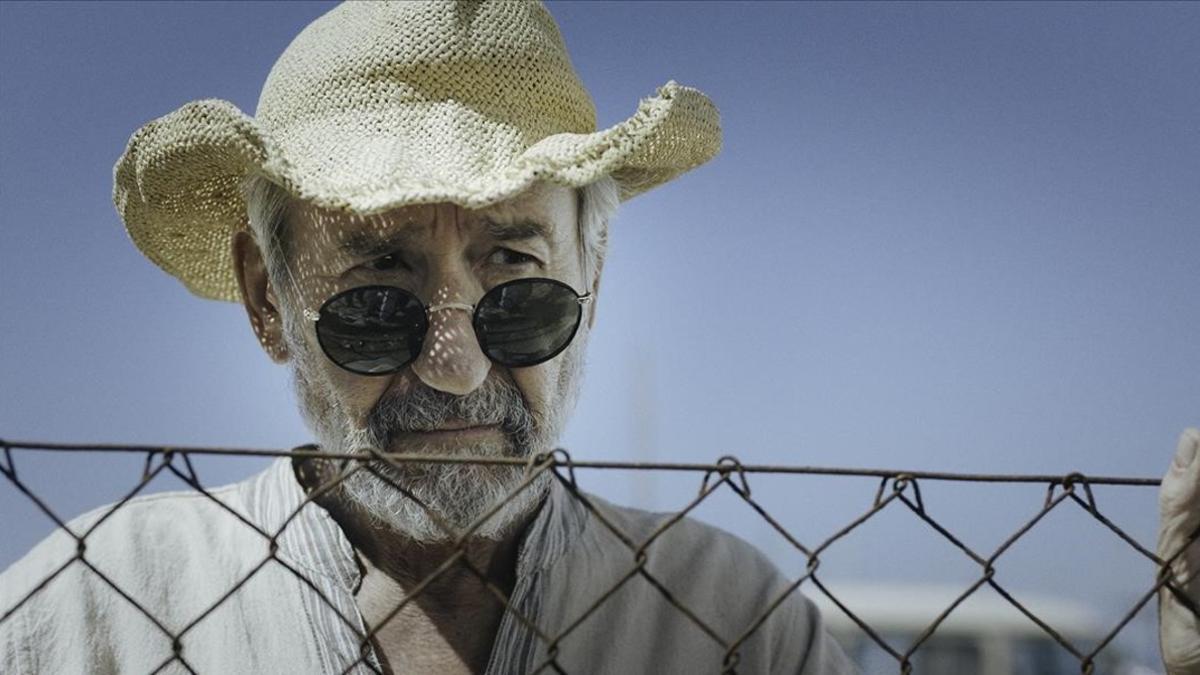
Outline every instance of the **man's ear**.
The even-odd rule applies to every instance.
[[[271,285],[263,255],[254,239],[248,231],[240,230],[234,234],[231,243],[233,264],[242,300],[254,332],[260,344],[269,357],[278,364],[288,361],[288,353],[283,337],[283,325],[277,298]]]

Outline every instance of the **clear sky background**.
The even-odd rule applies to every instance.
[[[669,78],[708,92],[722,112],[726,146],[714,162],[625,205],[614,223],[584,393],[564,443],[575,458],[707,462],[731,453],[746,462],[984,472],[1160,476],[1182,428],[1200,423],[1200,4],[890,4],[552,3],[577,70],[594,96],[601,128],[620,122]],[[111,168],[135,128],[196,98],[223,97],[252,114],[264,77],[293,36],[331,3],[4,3],[0,15],[0,438],[67,441],[283,448],[309,440],[292,401],[287,373],[259,352],[240,306],[200,300],[137,254],[111,205]],[[1051,593],[1089,603],[1111,624],[1151,581],[1152,569],[1076,507],[1057,512],[998,564],[1000,581],[1029,595]],[[965,588],[979,570],[909,514],[896,510],[829,551],[821,570],[833,580],[945,581]],[[113,500],[137,481],[137,458],[20,452],[21,476],[65,517]],[[868,507],[877,482],[863,479],[764,478],[752,482],[757,497],[805,542],[819,541]],[[1040,507],[1044,488],[924,484],[923,495],[930,512],[980,549],[990,550]],[[684,505],[699,486],[699,475],[582,472],[582,485],[623,503],[664,510]],[[48,533],[52,524],[7,482],[0,482],[0,568]],[[790,574],[801,574],[804,563],[744,505],[722,497],[697,513],[763,547]],[[1153,488],[1107,488],[1095,492],[1105,514],[1152,547],[1157,504]],[[237,480],[263,467],[261,460],[203,460],[197,470],[210,486]],[[1139,615],[1135,649],[1149,649],[1148,610]],[[152,490],[180,487],[164,478]]]

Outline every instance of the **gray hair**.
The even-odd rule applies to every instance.
[[[286,225],[288,209],[291,199],[286,189],[259,173],[252,173],[244,181],[242,187],[251,232],[263,253],[270,278],[280,292],[285,292],[283,284],[288,274],[287,264],[288,253]],[[598,285],[601,268],[607,251],[609,224],[620,202],[618,185],[612,177],[607,175],[594,182],[577,189],[578,205],[578,237],[581,247],[582,273],[590,286],[582,292],[594,290]]]

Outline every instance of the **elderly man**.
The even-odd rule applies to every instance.
[[[39,589],[39,582],[75,553],[75,541],[59,532],[5,573],[2,607],[18,606],[0,625],[4,672],[288,672],[518,673],[545,669],[571,673],[690,672],[853,672],[812,606],[758,551],[727,533],[696,523],[614,506],[566,487],[534,466],[551,452],[577,395],[587,338],[594,320],[609,220],[618,204],[712,158],[721,143],[716,109],[701,92],[669,82],[623,123],[596,132],[593,105],[572,69],[554,21],[538,3],[439,2],[433,3],[345,3],[314,22],[285,50],[268,77],[254,119],[221,100],[196,101],[138,130],[115,168],[114,200],[132,239],[146,255],[200,296],[243,302],[260,345],[273,360],[290,365],[303,413],[323,453],[303,451],[243,483],[211,491],[152,496],[82,516],[70,525],[85,536],[85,557]],[[494,459],[492,464],[392,461],[383,454]],[[334,462],[330,454],[370,453],[375,462]]]
[[[609,221],[618,204],[709,160],[721,145],[715,107],[698,91],[669,82],[623,123],[596,132],[592,104],[573,72],[554,22],[540,5],[514,2],[347,3],[315,21],[289,46],[268,77],[254,119],[224,101],[195,101],[137,131],[115,169],[115,201],[133,240],[146,255],[200,296],[241,301],[265,353],[292,369],[300,405],[322,454],[303,449],[246,482],[211,491],[152,496],[84,515],[70,525],[85,537],[86,563],[73,564],[42,588],[39,582],[76,552],[73,538],[54,535],[5,573],[0,591],[2,671],[7,672],[318,672],[519,673],[541,668],[571,673],[691,672],[854,672],[811,604],[761,554],[735,537],[687,519],[676,522],[574,492],[534,466],[553,449],[578,391],[587,338],[594,321]],[[1186,435],[1163,491],[1163,551],[1178,549],[1199,523],[1195,433]],[[1200,647],[1195,619],[1173,595],[1163,594],[1163,648],[1173,672],[1194,672]],[[384,454],[493,459],[477,463],[393,461]],[[374,455],[368,463],[334,462],[323,455]],[[1192,557],[1176,565],[1185,578],[1200,561]]]

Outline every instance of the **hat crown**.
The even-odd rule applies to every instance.
[[[575,73],[556,23],[541,3],[521,1],[438,0],[423,2],[345,2],[311,23],[292,42],[275,63],[262,89],[255,116],[264,128],[284,139],[315,122],[337,125],[339,116],[360,125],[364,114],[376,124],[400,123],[403,112],[447,104],[468,109],[504,129],[504,134],[525,147],[555,133],[590,133],[596,129],[594,104]]]
[[[235,300],[240,297],[229,242],[232,234],[248,226],[242,186],[247,176],[262,175],[314,206],[368,215],[418,203],[453,203],[473,210],[510,199],[542,181],[576,189],[611,175],[625,200],[666,182],[714,157],[722,144],[718,110],[702,92],[670,81],[639,103],[633,116],[597,132],[593,102],[574,72],[555,21],[541,4],[514,0],[424,2],[346,2],[305,27],[277,60],[262,90],[255,117],[249,117],[228,100],[194,100],[136,130],[114,168],[113,200],[134,243],[152,260],[202,297]]]

